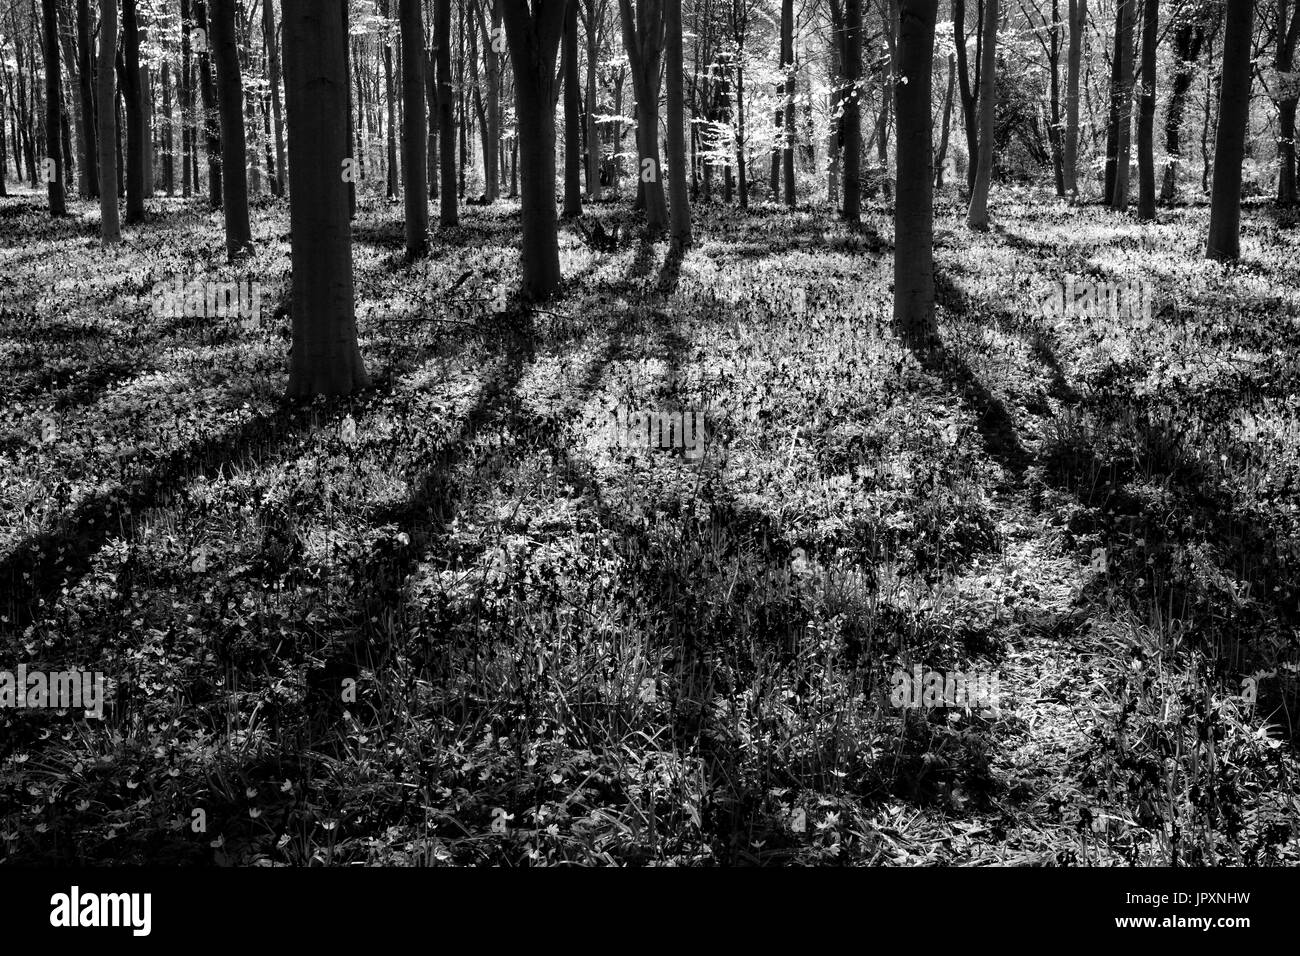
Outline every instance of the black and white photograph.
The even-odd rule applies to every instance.
[[[1300,0],[0,0],[0,920],[50,938],[192,940],[194,898],[238,934],[309,896],[321,932],[340,907],[367,907],[391,929],[458,911],[452,895],[724,893],[736,869],[796,869],[873,903],[875,918],[930,919],[916,901],[954,892],[978,919],[1025,918],[1110,941],[1183,929],[1231,949],[1287,911],[1280,873],[1300,864],[1300,202],[1296,140],[1300,77]],[[577,871],[677,869],[672,883],[576,883]],[[779,903],[751,896],[735,920],[757,929]]]

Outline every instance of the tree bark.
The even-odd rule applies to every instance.
[[[784,128],[782,136],[782,153],[784,177],[785,205],[793,209],[796,204],[796,184],[794,158],[795,134],[795,104],[796,72],[793,48],[793,25],[794,17],[793,0],[782,0],[782,22],[781,45],[782,69],[785,76],[784,91]]]
[[[350,147],[346,128],[348,79],[344,63],[345,36],[341,4],[316,0],[283,0],[284,48],[287,81],[286,97],[290,158],[290,211],[292,264],[292,345],[287,393],[290,397],[305,398],[317,395],[347,395],[369,384],[357,341],[354,305],[350,218],[347,193],[341,172]]]
[[[1254,18],[1254,0],[1235,0],[1227,6],[1224,38],[1222,80],[1219,102],[1219,122],[1216,138],[1210,220],[1206,257],[1217,260],[1237,260],[1240,254],[1240,218],[1242,171],[1249,114],[1251,83],[1251,48]]]
[[[988,197],[991,182],[994,153],[993,137],[996,99],[996,48],[999,7],[999,0],[986,0],[982,44],[981,83],[979,98],[979,111],[980,115],[978,165],[968,213],[968,227],[977,230],[987,230],[989,226]]]
[[[564,179],[563,218],[579,217],[582,213],[581,162],[582,164],[580,101],[578,59],[577,14],[579,0],[568,0],[564,20],[561,55],[563,82],[564,120]]]
[[[681,0],[666,0],[665,9],[667,120],[667,144],[669,168],[670,232],[672,248],[680,253],[692,244],[691,215],[688,192],[688,171],[684,130],[685,118],[684,89],[684,75]]]
[[[144,108],[143,95],[140,85],[140,38],[136,8],[137,0],[123,0],[122,29],[122,45],[117,65],[121,74],[119,78],[125,111],[127,140],[126,155],[126,175],[127,197],[125,224],[130,225],[145,222]]]
[[[42,14],[44,39],[46,146],[47,158],[51,167],[46,170],[48,203],[51,217],[60,217],[66,215],[65,172],[61,143],[61,82],[57,11],[54,0],[42,0]]]
[[[529,299],[542,299],[554,293],[561,283],[555,196],[555,69],[567,0],[533,0],[531,11],[528,0],[501,0],[514,76],[518,138],[516,147],[521,154],[522,294]]]
[[[935,344],[933,236],[933,169],[931,102],[931,79],[937,0],[901,0],[899,7],[899,50],[898,73],[908,81],[897,85],[897,176],[895,217],[894,286],[894,323],[901,338],[912,347],[928,350]],[[989,17],[996,29],[996,12]],[[989,4],[996,11],[996,1]]]
[[[440,175],[440,225],[444,227],[456,226],[459,221],[456,156],[456,133],[454,111],[454,100],[451,77],[451,29],[450,0],[434,0],[434,41],[436,45],[436,58],[438,102],[438,127],[440,143],[439,171]]]
[[[117,0],[100,0],[99,48],[97,70],[98,87],[99,191],[101,218],[101,240],[106,245],[121,242],[121,235],[118,212],[118,190],[116,157],[117,127],[114,105],[116,97],[116,82],[115,69],[118,22]]]
[[[235,31],[235,8],[238,0],[211,0],[211,38],[212,56],[217,76],[222,152],[223,180],[223,200],[227,256],[232,261],[248,252],[252,246],[248,204],[248,191],[242,81]]]
[[[427,159],[426,155],[427,135],[425,104],[425,57],[422,0],[399,0],[405,120],[402,132],[402,143],[405,186],[406,254],[409,261],[427,256],[429,249],[428,234]]]
[[[861,121],[862,35],[862,11],[861,0],[845,0],[844,61],[844,81],[849,86],[844,100],[840,124],[843,136],[843,206],[842,217],[851,224],[859,224],[861,216],[861,162],[862,144]]]
[[[1129,204],[1131,137],[1134,76],[1134,44],[1136,0],[1119,0],[1116,10],[1116,48],[1118,85],[1112,92],[1115,129],[1115,165],[1109,206],[1116,211],[1125,211]]]
[[[1069,35],[1067,59],[1066,120],[1063,167],[1066,191],[1073,202],[1078,200],[1079,92],[1084,32],[1087,24],[1087,0],[1069,0]]]
[[[201,31],[197,36],[201,37],[198,52],[201,102],[203,106],[205,139],[208,162],[209,204],[213,210],[221,208],[223,194],[221,156],[222,149],[217,116],[217,107],[211,55],[211,29],[209,23],[207,3],[203,0],[193,0],[192,8],[197,30]]]
[[[284,197],[287,181],[282,103],[280,90],[282,79],[281,61],[274,17],[274,6],[272,0],[263,0],[263,17],[264,39],[267,55],[275,150],[275,173],[273,188],[276,196]]]
[[[92,85],[94,77],[92,45],[90,25],[89,0],[77,0],[77,36],[79,67],[78,84],[83,120],[82,124],[84,161],[83,166],[84,178],[87,188],[82,198],[97,198],[99,194],[98,153],[94,100]]]
[[[662,232],[668,225],[668,213],[662,178],[658,134],[660,80],[664,41],[664,0],[637,0],[634,14],[632,0],[619,0],[625,47],[629,60],[636,103],[639,186],[643,192],[647,232],[653,235]]]
[[[1142,56],[1142,91],[1139,104],[1138,141],[1139,187],[1138,219],[1144,221],[1154,221],[1156,217],[1156,192],[1153,137],[1156,102],[1156,56],[1158,40],[1158,0],[1144,0],[1143,11]]]

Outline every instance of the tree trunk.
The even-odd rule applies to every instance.
[[[163,172],[164,188],[170,198],[175,195],[175,167],[174,163],[175,145],[170,60],[164,59],[162,65],[161,82],[162,88],[164,123],[163,133],[164,153]]]
[[[1078,187],[1079,101],[1079,92],[1084,32],[1087,21],[1087,0],[1069,0],[1069,35],[1067,59],[1066,120],[1063,167],[1066,191],[1072,201],[1077,201],[1079,192]]]
[[[567,0],[562,41],[561,57],[563,81],[564,119],[564,179],[563,218],[579,217],[582,213],[581,164],[582,160],[580,102],[578,59],[577,14],[579,0]]]
[[[193,0],[193,14],[201,41],[198,46],[199,62],[200,90],[204,116],[204,126],[208,164],[209,205],[213,210],[221,208],[223,192],[221,158],[221,143],[217,118],[217,106],[211,58],[211,33],[206,0]]]
[[[42,0],[42,14],[44,41],[46,136],[47,167],[46,172],[48,202],[51,218],[67,215],[64,179],[65,173],[61,143],[61,83],[57,12],[54,0]]]
[[[193,73],[191,59],[191,33],[193,18],[190,0],[182,0],[181,61],[180,93],[182,156],[182,196],[189,199],[197,180],[194,151],[195,126],[193,112],[194,97],[193,88]]]
[[[1110,203],[1112,210],[1123,212],[1128,208],[1129,197],[1133,86],[1134,82],[1134,44],[1136,0],[1119,0],[1116,11],[1116,50],[1119,84],[1113,91],[1113,118],[1116,125],[1115,148],[1115,166]]]
[[[386,115],[386,139],[387,161],[386,197],[391,200],[397,197],[399,190],[399,167],[396,130],[396,99],[391,31],[391,11],[388,0],[383,0],[382,13],[386,20],[384,32],[382,35]]]
[[[269,80],[275,148],[275,175],[273,188],[277,196],[284,197],[287,181],[283,119],[280,87],[282,82],[279,43],[276,34],[273,0],[263,0],[263,14],[264,42],[266,47],[269,72]]]
[[[672,247],[680,253],[692,244],[691,214],[688,195],[686,150],[684,129],[685,119],[683,50],[681,0],[666,0],[665,13],[667,120],[667,145],[669,169],[670,231]]]
[[[851,224],[859,224],[861,216],[861,157],[862,149],[861,116],[862,40],[862,13],[861,0],[845,0],[844,67],[845,81],[849,88],[844,101],[840,124],[843,135],[843,218]]]
[[[231,262],[251,249],[251,231],[249,218],[242,80],[235,31],[235,8],[238,0],[212,0],[211,37],[212,56],[217,76],[222,151],[224,220],[227,255]]]
[[[1297,100],[1300,95],[1300,83],[1292,72],[1295,48],[1300,37],[1300,9],[1291,9],[1289,24],[1287,19],[1289,0],[1279,0],[1276,25],[1276,52],[1274,64],[1279,88],[1276,94],[1279,116],[1279,131],[1277,143],[1279,170],[1277,201],[1280,206],[1291,206],[1297,203],[1297,176],[1295,143]]]
[[[341,4],[316,0],[283,0],[283,14],[288,140],[290,152],[290,221],[292,264],[292,344],[287,392],[290,397],[306,398],[317,395],[347,395],[369,384],[358,345],[354,308],[351,235],[347,191],[340,172],[350,150],[346,125],[348,80],[344,62],[345,36]]]
[[[942,189],[944,167],[949,146],[951,117],[955,90],[955,58],[950,56],[948,62],[948,77],[942,112],[940,139],[935,159],[935,190]]]
[[[634,14],[632,0],[619,0],[625,49],[629,60],[636,102],[638,162],[638,183],[643,196],[647,232],[652,235],[663,232],[668,226],[668,212],[662,177],[658,136],[658,108],[661,68],[664,45],[664,0],[637,0]]]
[[[931,102],[931,71],[938,0],[901,0],[899,7],[899,50],[898,73],[909,81],[897,85],[897,176],[895,217],[894,286],[894,324],[901,338],[912,347],[928,350],[935,344],[933,233],[933,169]],[[996,0],[989,0],[994,13],[988,17],[996,29]],[[984,76],[994,75],[990,66]]]
[[[1142,43],[1142,91],[1139,103],[1138,142],[1139,188],[1138,219],[1144,221],[1154,221],[1156,217],[1156,191],[1153,142],[1154,120],[1156,105],[1156,58],[1158,39],[1158,0],[1144,0]]]
[[[596,65],[599,54],[599,41],[600,37],[598,17],[602,10],[596,9],[597,4],[592,2],[588,5],[585,19],[586,55],[586,115],[587,137],[587,162],[589,173],[587,184],[587,194],[590,201],[599,201],[602,197],[601,174],[603,157],[596,118],[598,97]]]
[[[991,182],[994,153],[993,137],[996,99],[996,49],[999,8],[999,0],[986,0],[982,45],[981,82],[979,97],[979,110],[980,114],[978,164],[974,187],[971,193],[967,225],[974,230],[987,230],[989,225],[988,196]]]
[[[77,0],[77,35],[79,68],[78,83],[82,114],[83,150],[85,158],[83,164],[84,180],[88,186],[82,198],[97,198],[99,193],[98,154],[94,100],[92,89],[94,74],[92,63],[92,44],[90,26],[89,0]]]
[[[145,222],[144,112],[143,93],[140,87],[140,37],[136,12],[136,0],[123,0],[122,45],[117,66],[121,74],[119,78],[125,110],[127,139],[126,156],[126,174],[127,198],[125,224],[130,225]]]
[[[451,29],[450,0],[434,0],[434,41],[436,45],[436,59],[438,102],[438,127],[440,143],[439,171],[440,175],[440,226],[451,227],[458,224],[458,197],[456,177],[456,136],[453,93],[451,77]]]
[[[1239,244],[1242,171],[1249,114],[1250,91],[1252,82],[1251,49],[1254,18],[1254,0],[1235,0],[1227,6],[1224,37],[1222,79],[1219,102],[1219,121],[1215,144],[1210,222],[1206,257],[1218,260],[1237,260],[1240,254]]]
[[[1177,168],[1182,163],[1181,152],[1181,129],[1187,95],[1194,80],[1194,64],[1198,57],[1205,38],[1205,24],[1201,18],[1181,21],[1174,34],[1174,73],[1170,98],[1166,109],[1165,126],[1165,143],[1166,163],[1162,183],[1160,199],[1161,203],[1173,203],[1177,194]]]
[[[517,148],[522,154],[522,192],[520,213],[522,232],[522,295],[532,299],[542,299],[557,291],[561,281],[555,197],[555,67],[563,26],[566,0],[534,0],[530,11],[528,0],[501,0],[514,76],[518,138]]]
[[[982,34],[978,22],[976,31],[977,49],[975,84],[971,82],[966,45],[965,18],[965,0],[952,0],[952,12],[954,23],[959,86],[967,151],[967,163],[966,188],[968,196],[972,193],[979,164],[978,141],[977,99],[975,89],[981,80],[979,75]],[[982,1],[977,9],[982,13],[983,7]]]
[[[117,127],[114,105],[116,98],[116,84],[115,69],[118,20],[117,0],[100,0],[99,45],[97,71],[99,112],[98,110],[99,190],[101,218],[101,240],[106,245],[121,242],[121,235],[118,213],[118,190],[116,157]]]
[[[405,186],[406,254],[409,261],[428,255],[428,205],[426,171],[427,128],[424,98],[425,92],[425,61],[423,11],[421,0],[399,0],[405,121],[402,132],[402,148]]]
[[[782,69],[785,75],[784,92],[784,124],[782,153],[784,172],[785,205],[793,209],[796,204],[796,184],[794,158],[795,134],[795,107],[796,71],[793,47],[793,23],[794,19],[793,0],[782,0],[782,28],[781,41]]]

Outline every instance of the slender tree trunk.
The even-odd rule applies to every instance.
[[[399,192],[399,167],[396,128],[396,98],[391,30],[391,22],[386,22],[384,32],[381,37],[384,72],[386,116],[386,139],[387,161],[386,193],[387,199],[395,199]],[[382,13],[386,21],[390,21],[391,11],[388,0],[383,0]]]
[[[450,0],[434,0],[436,57],[438,100],[438,126],[440,142],[440,226],[451,227],[459,224],[456,155],[456,135],[453,92],[451,77],[451,29]]]
[[[586,59],[586,98],[587,160],[589,175],[587,182],[587,196],[590,201],[599,201],[602,196],[601,174],[603,156],[596,117],[598,96],[596,66],[599,55],[599,30],[598,17],[603,10],[596,9],[597,4],[591,2],[585,19]]]
[[[426,95],[428,107],[428,137],[427,141],[428,165],[429,199],[434,200],[439,199],[439,151],[438,128],[439,101],[436,66],[437,56],[436,41],[434,45],[426,48]]]
[[[942,112],[940,139],[935,159],[935,189],[939,190],[944,186],[943,177],[944,167],[949,146],[951,117],[955,90],[955,57],[950,55],[948,62],[948,76]]]
[[[175,193],[175,145],[170,60],[163,58],[161,80],[162,89],[164,122],[163,131],[164,155],[163,160],[163,184],[168,196],[173,197]]]
[[[564,181],[563,218],[579,217],[582,213],[581,160],[581,130],[577,27],[578,21],[578,0],[567,0],[561,49],[561,57],[563,81],[564,119]]]
[[[190,199],[197,178],[194,153],[195,125],[193,113],[194,100],[191,49],[192,10],[190,0],[182,0],[182,25],[181,38],[182,46],[180,83],[182,148],[182,196]]]
[[[427,159],[426,155],[427,137],[425,103],[425,59],[423,13],[421,0],[399,0],[405,118],[402,134],[402,144],[405,186],[406,254],[409,261],[428,255],[428,205],[426,175]]]
[[[1277,0],[1275,73],[1278,87],[1275,97],[1278,106],[1279,128],[1277,143],[1279,171],[1277,201],[1280,206],[1296,205],[1297,200],[1296,127],[1297,100],[1300,95],[1300,80],[1293,71],[1294,54],[1300,35],[1300,9],[1292,8],[1289,0]],[[1290,22],[1287,16],[1290,7]]]
[[[343,80],[345,88],[345,127],[347,143],[345,157],[350,161],[351,174],[347,180],[347,197],[349,221],[355,218],[357,205],[356,190],[356,179],[362,174],[364,159],[364,151],[359,147],[360,122],[354,123],[353,115],[351,46],[350,31],[350,7],[349,0],[337,0],[341,6],[343,22],[342,38],[343,48]],[[359,100],[357,108],[363,108],[364,102]],[[289,186],[292,190],[292,175]],[[360,80],[360,69],[356,73]]]
[[[971,80],[966,45],[966,12],[965,0],[952,0],[952,12],[954,23],[959,86],[967,151],[966,189],[968,196],[973,192],[979,162],[977,104],[976,88],[980,84],[979,68],[983,32],[980,28],[982,16],[977,17],[976,37],[977,41],[976,72],[974,85]],[[977,11],[982,14],[984,4],[981,0]]]
[[[685,119],[683,50],[681,0],[666,0],[665,13],[667,120],[667,143],[669,170],[670,232],[672,247],[680,252],[692,245],[692,231],[687,179],[688,173],[684,129]]]
[[[94,73],[92,65],[92,45],[90,25],[89,0],[77,0],[77,37],[79,65],[78,74],[78,83],[83,120],[82,129],[84,138],[83,149],[85,160],[83,164],[84,179],[88,186],[82,198],[97,198],[99,194],[98,153],[95,109],[92,88]]]
[[[1156,192],[1153,139],[1156,102],[1156,58],[1158,39],[1158,0],[1143,0],[1142,62],[1142,91],[1139,103],[1138,142],[1139,188],[1138,219],[1144,221],[1154,221],[1156,217]]]
[[[116,98],[116,82],[115,69],[118,20],[117,0],[100,0],[99,48],[97,69],[99,109],[98,113],[99,191],[101,218],[101,240],[106,245],[118,243],[121,239],[118,211],[118,185],[115,152],[117,140],[117,125],[114,105]]]
[[[118,62],[119,76],[126,116],[127,145],[126,152],[127,174],[127,199],[125,223],[129,225],[145,222],[144,109],[143,92],[140,86],[140,37],[136,12],[136,0],[123,0],[122,45]]]
[[[263,0],[263,15],[264,43],[266,48],[269,73],[269,81],[275,148],[275,165],[274,190],[277,196],[284,197],[287,181],[283,118],[281,94],[280,90],[282,79],[281,61],[274,17],[274,5],[272,0]]]
[[[933,234],[933,169],[931,102],[931,75],[938,0],[901,0],[899,7],[899,74],[909,81],[898,85],[896,94],[897,112],[897,178],[895,216],[894,292],[894,322],[901,338],[912,347],[928,350],[935,345]],[[988,18],[996,27],[996,1],[989,2],[995,13]],[[986,79],[993,75],[990,60],[986,60]]]
[[[1079,91],[1084,33],[1087,21],[1087,0],[1069,0],[1069,35],[1067,60],[1066,122],[1063,166],[1066,191],[1072,201],[1077,201],[1079,192],[1078,182],[1079,106]]]
[[[748,209],[748,191],[744,101],[744,83],[743,66],[738,65],[736,69],[736,99],[737,133],[736,149],[737,153],[737,186],[740,209]],[[743,47],[739,54],[743,56]]]
[[[211,38],[212,56],[217,76],[222,151],[224,220],[227,256],[232,261],[248,252],[251,247],[242,82],[235,32],[235,10],[238,0],[211,0]]]
[[[54,0],[42,0],[42,12],[44,43],[46,131],[47,145],[47,164],[46,174],[49,211],[52,218],[66,215],[65,185],[64,180],[65,173],[60,135],[61,119],[61,86],[57,12]]]
[[[999,0],[986,0],[983,29],[981,75],[982,79],[979,97],[980,116],[978,166],[975,182],[971,195],[968,217],[968,227],[977,230],[987,230],[989,226],[988,197],[991,182],[994,153],[994,142],[993,138],[996,98],[996,52]]]
[[[1177,193],[1177,171],[1182,162],[1181,130],[1185,108],[1186,98],[1194,80],[1194,66],[1205,38],[1204,21],[1198,18],[1180,22],[1174,34],[1174,73],[1170,98],[1166,109],[1165,122],[1165,151],[1167,159],[1162,182],[1160,201],[1167,204],[1175,200]]]
[[[1134,58],[1136,10],[1136,0],[1120,0],[1117,10],[1118,45],[1120,86],[1117,92],[1118,100],[1116,151],[1116,166],[1111,208],[1116,211],[1124,211],[1128,208],[1130,191],[1130,169],[1134,78]]]
[[[784,93],[784,122],[782,155],[784,172],[785,205],[793,209],[796,204],[796,185],[794,160],[795,134],[795,111],[796,69],[793,47],[793,25],[794,17],[793,0],[782,0],[782,68],[785,74]]]
[[[859,224],[861,215],[861,157],[862,149],[861,116],[862,42],[862,13],[861,0],[845,0],[844,69],[845,80],[849,89],[844,101],[840,124],[843,135],[844,168],[843,203],[842,217],[851,224]]]
[[[637,0],[634,14],[632,0],[619,0],[625,47],[629,60],[636,102],[639,186],[643,195],[647,232],[653,235],[664,231],[669,226],[667,204],[664,189],[658,139],[658,109],[661,69],[664,45],[664,0]]]
[[[1235,0],[1227,6],[1224,39],[1222,82],[1220,94],[1218,131],[1216,135],[1210,221],[1206,256],[1218,260],[1237,260],[1240,254],[1240,220],[1242,169],[1246,143],[1252,78],[1251,67],[1251,48],[1254,20],[1254,0]]]
[[[193,0],[192,8],[196,26],[202,33],[203,42],[198,49],[200,91],[203,108],[208,170],[209,204],[212,209],[220,209],[223,195],[221,158],[222,146],[219,131],[216,96],[211,57],[211,28],[209,22],[207,3],[203,0]]]

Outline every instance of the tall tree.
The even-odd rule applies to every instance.
[[[899,81],[896,92],[897,140],[897,177],[895,215],[894,288],[894,323],[901,337],[914,347],[928,348],[934,344],[933,167],[931,104],[931,76],[938,0],[899,0]],[[996,8],[996,0],[990,0],[990,6]],[[994,75],[989,67],[985,76]]]
[[[192,56],[192,44],[193,16],[190,0],[181,0],[181,73],[179,82],[182,142],[182,196],[188,199],[197,185],[197,175],[195,151],[195,122],[193,112],[194,102]]]
[[[1282,206],[1294,205],[1297,201],[1296,124],[1297,102],[1300,97],[1300,80],[1293,71],[1294,58],[1297,42],[1300,38],[1300,9],[1292,9],[1289,0],[1277,0],[1275,72],[1279,86],[1275,96],[1279,116],[1278,151],[1279,171],[1277,201]]]
[[[580,216],[582,212],[581,166],[582,162],[581,143],[581,94],[578,84],[578,38],[577,33],[579,0],[568,0],[564,20],[564,26],[561,44],[561,58],[563,81],[564,121],[564,174],[563,217],[568,218]]]
[[[1087,0],[1069,0],[1068,23],[1069,33],[1067,59],[1066,122],[1064,144],[1063,170],[1066,190],[1072,201],[1078,199],[1078,165],[1080,84],[1084,35],[1088,18]]]
[[[369,384],[357,341],[353,285],[350,215],[342,170],[349,153],[346,122],[348,82],[343,60],[345,39],[342,4],[317,0],[283,0],[283,19],[290,181],[290,220],[292,264],[292,344],[287,392],[292,397],[347,395]]]
[[[844,186],[843,218],[854,225],[860,222],[861,206],[861,166],[862,132],[861,119],[862,41],[862,0],[844,0],[845,21],[844,38],[844,79],[847,89],[843,102],[840,124],[843,135],[844,167]]]
[[[795,104],[796,70],[793,39],[793,29],[794,13],[793,0],[782,0],[781,37],[781,67],[784,79],[783,90],[784,102],[782,112],[784,119],[783,128],[780,132],[784,175],[785,204],[792,209],[796,203],[796,194],[794,156],[795,134]]]
[[[271,102],[275,148],[275,174],[273,184],[274,195],[283,196],[287,181],[286,170],[281,93],[281,62],[272,0],[263,0],[263,20],[264,44],[267,54],[269,93]]]
[[[664,0],[637,0],[633,11],[633,0],[619,0],[625,48],[629,61],[636,101],[638,168],[643,195],[647,231],[652,234],[662,232],[668,225],[667,204],[663,186],[658,137],[660,82],[664,43]]]
[[[397,123],[397,113],[393,57],[390,0],[381,0],[381,12],[385,22],[380,36],[384,71],[386,122],[385,126],[387,163],[386,194],[388,199],[396,198],[399,191],[399,169],[396,131]]]
[[[666,0],[665,12],[667,119],[667,145],[669,169],[670,231],[672,247],[680,253],[692,244],[692,232],[688,190],[688,169],[685,140],[684,74],[681,0]]]
[[[125,113],[127,137],[126,166],[127,203],[125,221],[127,225],[142,223],[145,219],[144,113],[145,109],[140,80],[140,37],[137,13],[137,0],[123,0],[122,17],[122,43],[117,63]]]
[[[434,41],[436,48],[436,58],[438,106],[438,126],[440,145],[439,169],[441,178],[439,223],[445,227],[457,226],[459,218],[456,173],[456,133],[454,111],[454,97],[451,75],[451,0],[434,0]]]
[[[1242,170],[1248,122],[1252,79],[1251,48],[1254,20],[1254,0],[1233,0],[1227,5],[1223,49],[1223,66],[1219,102],[1219,122],[1215,142],[1210,221],[1206,257],[1218,260],[1236,260],[1240,254],[1240,221]]]
[[[248,189],[242,81],[235,30],[235,13],[238,0],[211,0],[211,48],[217,76],[222,149],[224,218],[227,254],[231,261],[247,253],[252,244],[248,205]]]
[[[1186,98],[1194,80],[1194,67],[1206,39],[1206,22],[1209,5],[1192,0],[1175,11],[1176,23],[1173,32],[1173,57],[1174,69],[1171,92],[1165,115],[1165,145],[1166,163],[1162,180],[1160,200],[1164,203],[1172,203],[1176,197],[1177,168],[1183,162],[1181,130]]]
[[[164,58],[162,64],[161,80],[163,104],[163,130],[164,158],[163,169],[164,187],[169,197],[174,196],[175,188],[174,158],[175,144],[173,122],[173,111],[170,59]]]
[[[61,143],[61,85],[57,11],[55,0],[42,0],[45,78],[46,144],[47,165],[46,174],[49,210],[51,217],[66,216],[65,185],[64,181],[65,171]]]
[[[1138,219],[1152,222],[1156,217],[1156,190],[1153,141],[1154,121],[1156,106],[1156,81],[1158,33],[1158,0],[1143,0],[1142,56],[1141,69],[1142,90],[1139,103],[1138,142],[1139,188]]]
[[[217,114],[217,106],[210,51],[211,45],[207,0],[192,0],[192,13],[194,20],[193,42],[198,55],[199,84],[203,111],[203,125],[208,163],[209,202],[212,209],[220,209],[223,193],[222,181],[221,144]]]
[[[583,22],[586,47],[586,129],[588,177],[587,182],[587,196],[590,201],[599,201],[602,193],[601,174],[603,156],[597,120],[597,63],[599,56],[601,32],[605,15],[607,0],[580,0],[580,12]]]
[[[977,114],[977,92],[981,84],[981,68],[983,35],[982,26],[985,0],[978,0],[976,15],[976,41],[975,74],[972,82],[968,60],[966,28],[966,0],[952,0],[955,48],[958,72],[958,81],[967,149],[967,194],[973,193],[979,165],[978,139],[979,135],[979,120]]]
[[[1129,201],[1129,176],[1132,117],[1132,99],[1134,80],[1134,45],[1136,0],[1118,0],[1116,7],[1115,34],[1111,81],[1110,113],[1108,127],[1107,164],[1107,203],[1113,210],[1122,211],[1127,209]]]
[[[105,245],[121,242],[118,208],[118,182],[116,158],[117,127],[115,111],[113,107],[116,97],[116,84],[115,69],[118,22],[117,0],[100,0],[98,68],[98,101],[99,191],[101,218],[101,239]]]
[[[99,194],[98,155],[95,117],[94,98],[92,88],[94,73],[92,66],[92,47],[90,23],[89,0],[77,0],[76,18],[77,22],[78,87],[83,119],[82,128],[83,138],[83,180],[87,184],[82,198],[97,198]]]
[[[402,62],[402,78],[405,122],[402,133],[402,153],[405,186],[406,256],[411,260],[427,256],[429,249],[428,234],[427,161],[426,155],[427,133],[424,97],[426,84],[423,12],[421,0],[399,0]]]
[[[985,0],[984,21],[982,28],[982,45],[981,82],[979,100],[978,166],[969,204],[968,227],[978,230],[986,230],[989,225],[988,200],[994,155],[994,127],[996,96],[996,50],[999,9],[999,0]]]
[[[522,293],[533,300],[547,297],[558,289],[561,279],[558,248],[557,213],[555,202],[555,145],[556,63],[567,0],[533,0],[530,8],[529,0],[501,0],[514,76],[518,146],[521,168]]]

